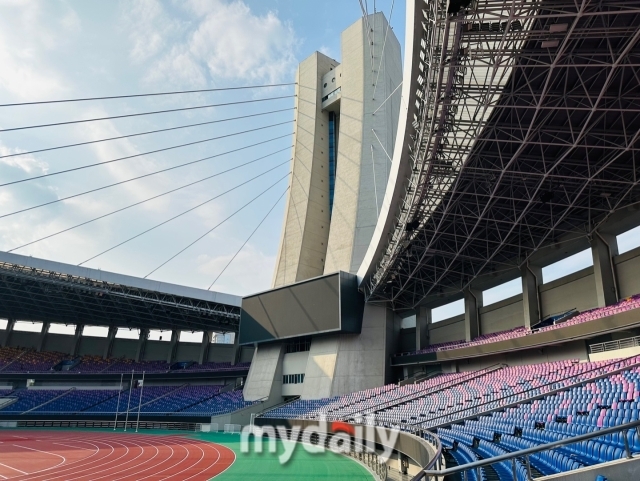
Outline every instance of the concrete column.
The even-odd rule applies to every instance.
[[[167,358],[167,363],[171,364],[174,361],[177,348],[177,344],[179,335],[179,331],[177,330],[172,330],[171,339],[169,348],[169,352]]]
[[[147,340],[149,335],[149,329],[140,329],[140,335],[136,353],[135,361],[139,362],[144,359],[144,354]]]
[[[432,321],[431,313],[431,309],[423,307],[419,307],[416,312],[416,350],[423,349],[429,345],[429,326]]]
[[[2,342],[2,347],[6,347],[9,346],[10,340],[13,330],[15,324],[15,320],[13,319],[8,319],[7,326],[6,325],[5,335]]]
[[[542,279],[542,271],[541,267],[530,265],[523,265],[521,268],[521,274],[523,298],[524,326],[529,329],[541,319],[539,289],[539,284]]]
[[[591,242],[591,246],[593,261],[598,306],[601,307],[609,306],[618,302],[618,295],[617,282],[612,260],[613,256],[618,255],[618,250],[616,238],[612,236],[606,236],[596,232]]]
[[[79,324],[77,325],[76,326],[76,331],[74,336],[74,340],[71,352],[70,354],[75,357],[77,354],[80,346],[80,342],[84,326],[85,325]]]
[[[111,354],[116,333],[117,333],[117,327],[111,326],[109,328],[105,346],[103,354],[103,359],[105,359],[109,358]]]
[[[44,322],[43,325],[42,331],[41,331],[37,346],[37,352],[41,352],[44,345],[45,339],[50,327],[50,322]]]
[[[203,331],[203,337],[199,357],[198,364],[202,364],[207,361],[208,353],[212,335],[211,331]]]
[[[472,340],[480,335],[480,322],[479,309],[482,305],[481,293],[470,288],[466,288],[464,291],[465,317],[465,338],[467,342]]]
[[[237,331],[234,335],[233,353],[232,356],[231,364],[234,365],[239,362],[240,355],[241,351],[241,349],[239,345],[239,334]]]

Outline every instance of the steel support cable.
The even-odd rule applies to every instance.
[[[281,109],[235,117],[179,126],[126,135],[119,136],[95,140],[47,148],[4,155],[0,156],[0,159],[10,157],[21,156],[44,152],[68,148],[109,141],[163,132],[176,130],[193,127],[242,119],[283,112],[297,109],[294,107],[289,107],[291,108]]]
[[[162,96],[195,93],[201,93],[227,91],[275,87],[296,85],[295,81],[290,83],[286,83],[259,85],[221,88],[201,89],[195,90],[173,91],[156,93],[134,94],[114,96],[95,97],[72,99],[68,99],[41,101],[5,104],[0,104],[0,107],[5,107],[22,106],[48,104],[91,101],[100,100],[107,100],[127,98]]]
[[[230,265],[257,231],[287,192],[289,189],[289,185],[287,187],[277,200],[248,237],[225,266],[214,280],[206,290],[210,290],[213,286],[223,274]]]
[[[4,129],[0,129],[0,132],[6,132],[23,130],[48,127],[84,123],[104,120],[108,120],[141,116],[192,110],[227,106],[261,102],[283,99],[293,98],[297,95],[293,94],[294,95],[279,96],[262,99],[256,99],[216,104],[211,104],[200,106],[178,108],[130,114],[126,114],[115,116],[102,117],[89,119],[78,120],[36,125],[19,127]]]
[[[78,264],[79,267],[84,264],[133,240],[153,230],[202,206],[258,178],[291,161],[286,161],[238,185],[199,204],[156,225],[109,248]],[[156,270],[163,266],[161,265],[153,271],[145,276],[145,278]],[[165,263],[170,261],[171,259],[165,262]]]
[[[11,249],[6,252],[12,252],[36,243],[53,237],[80,227],[136,206],[152,200],[154,199],[197,183],[197,181],[152,197],[107,213],[100,216],[51,234],[37,239]],[[236,186],[202,203],[182,213],[178,217],[207,203],[212,201],[225,194],[232,191],[245,184],[252,181],[282,165],[283,165],[291,160],[287,160],[271,169]],[[81,265],[91,259],[87,260],[77,265]]]
[[[31,177],[23,179],[0,184],[0,187],[2,187],[39,179],[76,171],[117,162],[155,153],[163,152],[189,146],[208,142],[225,138],[275,127],[295,122],[294,120],[287,121],[234,133],[191,142],[154,150],[132,155],[95,163],[54,172]]]
[[[37,205],[12,212],[4,215],[0,215],[0,219],[21,213],[50,205],[67,200],[127,183],[154,175],[197,163],[251,147],[261,144],[266,142],[260,142],[260,143],[210,156],[200,159],[139,176],[100,187]],[[286,147],[253,160],[219,173],[224,173],[261,160],[291,148],[291,146]],[[219,174],[212,175],[193,183],[201,182]],[[289,136],[290,134],[266,141],[268,142]]]
[[[287,174],[279,179],[274,183],[270,186],[234,212],[223,220],[193,241],[175,254],[150,272],[144,276],[145,279],[172,260],[205,237],[225,222],[233,217],[278,184],[278,183],[287,178],[292,172],[288,172]]]
[[[384,57],[385,51],[386,42],[389,29],[394,6],[396,0],[392,0],[388,22],[384,38],[378,70],[376,78],[374,85],[374,89],[372,98],[375,99],[375,95],[376,91],[382,63]]]

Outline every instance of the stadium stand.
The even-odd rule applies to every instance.
[[[64,370],[59,372],[80,373],[122,373],[141,372],[154,373],[188,371],[214,371],[247,370],[250,365],[249,361],[233,364],[229,362],[205,362],[201,364],[190,362],[187,368],[170,369],[175,365],[182,364],[178,362],[170,364],[165,361],[141,361],[137,362],[131,359],[117,358],[105,359],[101,356],[93,355],[85,355],[78,358],[79,362],[69,370]],[[9,347],[0,348],[0,371],[4,372],[25,373],[36,373],[53,371],[57,364],[70,359],[69,355],[53,351],[43,351],[39,352],[29,349]]]
[[[564,314],[557,316],[559,322],[546,326],[530,329],[523,327],[518,327],[513,329],[482,335],[468,342],[463,340],[434,344],[420,350],[398,354],[398,356],[421,354],[456,349],[485,344],[506,340],[519,338],[539,332],[543,332],[577,324],[597,320],[615,314],[639,308],[640,306],[640,294],[637,294],[610,306],[588,310],[568,318]]]
[[[365,422],[405,429],[409,426],[434,429],[446,449],[445,457],[456,466],[480,460],[638,420],[640,405],[640,355],[626,359],[594,362],[562,361],[510,367],[505,366],[469,373],[443,374],[421,383],[399,387],[392,385],[335,398],[318,401],[297,400],[261,415],[268,418],[319,418],[323,415],[330,419],[353,420],[355,415],[375,414],[375,420],[364,418]],[[635,429],[532,455],[530,459],[534,477],[553,474],[623,458],[625,436],[633,452],[640,452],[640,437]],[[468,472],[468,479],[512,479],[512,466],[509,461],[482,468],[480,472]],[[516,460],[516,475],[518,480],[528,480],[526,466],[521,460]]]

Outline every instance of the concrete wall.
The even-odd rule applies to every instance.
[[[284,346],[281,342],[271,344],[261,344],[255,351],[244,389],[244,399],[248,401],[255,401],[267,398],[272,401],[276,398],[281,398],[282,386],[282,361],[284,354]]]
[[[210,344],[208,354],[207,360],[213,362],[232,362],[234,354],[234,346],[231,344]]]
[[[139,340],[123,339],[114,339],[111,352],[111,357],[118,358],[125,357],[123,358],[135,359],[136,354]]]
[[[166,361],[169,351],[171,344],[170,342],[160,341],[147,340],[144,355],[144,360],[153,360],[155,361],[164,360]]]
[[[47,334],[43,346],[43,351],[55,351],[70,354],[73,348],[74,339],[74,335]]]
[[[177,361],[198,361],[200,353],[201,347],[201,343],[194,343],[178,342],[177,347],[175,359]]]
[[[480,321],[481,335],[512,329],[523,325],[523,304],[522,295],[518,295],[512,297],[479,309],[480,315]]]
[[[401,319],[396,319],[392,311],[383,307],[365,305],[361,334],[345,334],[341,335],[331,395],[336,396],[383,385],[389,381],[391,377],[389,358],[395,352]]]
[[[80,338],[80,345],[78,351],[78,355],[93,355],[102,356],[107,342],[107,338],[90,337],[86,337],[84,336]]]
[[[393,153],[399,115],[400,95],[399,90],[377,110],[402,80],[402,66],[399,43],[391,29],[387,37],[384,56],[381,56],[387,23],[383,13],[377,13],[354,23],[342,33],[341,89],[339,133],[335,194],[325,269],[325,274],[341,270],[355,273],[360,266],[372,237],[383,200],[390,168],[389,156]],[[367,32],[367,27],[372,28],[374,32]]]
[[[614,262],[618,284],[619,294],[621,298],[628,297],[635,294],[640,293],[640,275],[637,274],[640,272],[640,248],[636,248],[614,258]]]
[[[465,340],[464,314],[435,323],[429,324],[429,334],[430,344],[435,344],[460,340]]]
[[[397,352],[410,352],[416,350],[416,327],[412,328],[401,329],[398,336],[398,341]]]
[[[283,376],[293,374],[304,374],[308,363],[309,351],[303,351],[305,352],[300,352],[284,354],[283,359],[282,374]],[[283,384],[282,389],[282,396],[290,396],[301,395],[303,392],[303,383],[297,384]]]
[[[597,307],[597,301],[594,276],[593,275],[593,267],[590,267],[540,286],[540,292],[542,308],[542,317],[564,312],[570,309],[575,308],[581,311],[588,310]]]
[[[18,346],[26,348],[37,348],[38,341],[40,333],[27,332],[23,331],[17,331],[14,329],[11,335],[10,342],[10,346]]]
[[[302,399],[316,399],[330,397],[332,390],[332,386],[339,346],[339,335],[331,335],[329,336],[315,337],[312,339],[305,373],[305,379],[303,385]]]
[[[499,363],[504,363],[510,366],[534,364],[548,362],[571,359],[575,359],[586,362],[589,358],[585,342],[581,340],[569,342],[561,345],[549,346],[537,349],[518,351],[497,355],[459,360],[452,363],[447,363],[447,368],[443,367],[443,371],[448,372],[458,372],[478,370]]]
[[[321,82],[324,75],[339,64],[321,53],[317,52],[300,63],[296,76],[296,102],[292,169],[281,237],[272,286],[277,287],[321,275],[323,271],[329,231],[329,184],[328,113],[321,111]]]

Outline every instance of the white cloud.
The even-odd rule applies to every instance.
[[[130,55],[137,61],[151,57],[160,51],[162,46],[172,43],[171,49],[153,60],[147,78],[149,82],[167,82],[199,86],[224,80],[238,80],[244,83],[259,82],[277,83],[290,78],[293,74],[296,64],[295,51],[297,40],[292,27],[278,18],[276,12],[271,11],[263,15],[255,15],[243,1],[207,0],[195,0],[188,2],[184,12],[188,17],[189,29],[181,28],[178,23],[167,18],[169,14],[154,0],[147,0],[137,8],[127,12],[126,23],[136,24],[136,32],[131,37],[133,44]]]
[[[21,170],[27,174],[34,175],[46,174],[48,170],[48,165],[47,163],[36,158],[32,155],[28,154],[29,155],[22,155],[10,157],[0,158],[0,164],[3,164],[7,166]],[[0,157],[4,157],[4,156],[18,153],[26,151],[19,149],[9,148],[0,142]]]
[[[243,249],[212,288],[213,291],[230,292],[240,295],[245,295],[265,290],[270,286],[272,273],[275,262],[275,256],[267,255],[249,242]],[[207,255],[200,255],[197,259],[199,272],[205,277],[210,277],[209,284],[216,278],[235,253],[214,257]],[[242,241],[238,240],[238,248]]]

